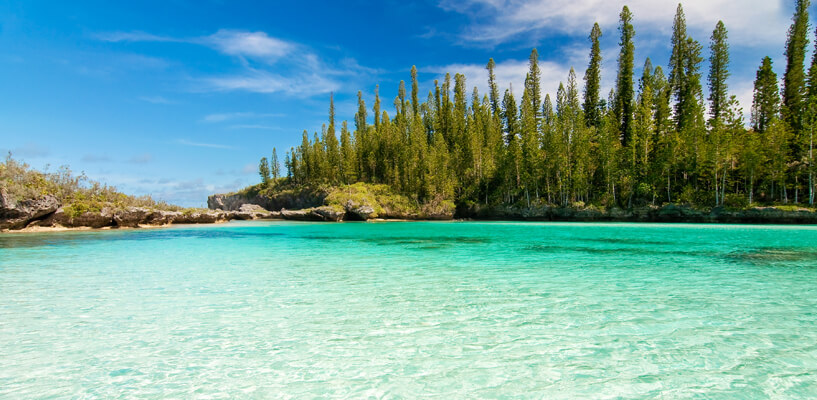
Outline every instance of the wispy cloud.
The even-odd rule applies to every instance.
[[[277,93],[283,93],[298,97],[306,97],[338,91],[341,87],[341,83],[315,71],[299,71],[285,75],[263,70],[250,69],[239,74],[208,78],[204,80],[208,90],[219,91],[243,91],[268,94]]]
[[[129,158],[127,162],[129,163],[136,164],[147,164],[152,162],[153,160],[153,155],[149,153],[142,153],[144,154],[135,155]]]
[[[95,35],[97,39],[110,42],[173,42],[205,46],[213,49],[226,56],[240,59],[241,70],[227,74],[198,78],[198,85],[191,90],[200,92],[241,91],[260,93],[280,93],[300,97],[306,97],[338,91],[351,81],[382,73],[381,70],[363,66],[355,59],[346,57],[335,60],[321,56],[313,49],[305,45],[273,37],[264,32],[222,29],[211,35],[185,38],[176,38],[142,32],[114,32]]]
[[[257,124],[239,124],[237,125],[232,125],[228,128],[231,129],[247,129],[268,130],[280,130],[280,127],[267,125]]]
[[[147,41],[154,42],[180,42],[185,40],[171,37],[152,34],[140,31],[133,31],[131,32],[104,32],[95,34],[94,37],[99,40],[109,42],[143,42]]]
[[[154,104],[161,104],[165,105],[176,104],[176,101],[170,100],[162,96],[142,96],[138,97],[138,100]]]
[[[198,42],[206,44],[211,46],[223,53],[235,56],[248,56],[252,57],[277,58],[289,55],[297,46],[292,43],[279,39],[268,36],[265,32],[251,32],[222,29],[212,35],[198,39]]]
[[[106,155],[90,154],[85,154],[81,159],[82,162],[91,163],[104,163],[111,162],[111,158],[110,157]]]
[[[242,119],[257,119],[268,118],[283,117],[285,114],[273,113],[267,113],[245,112],[232,112],[228,113],[218,113],[210,114],[206,115],[203,119],[204,122],[222,122],[231,120]]]
[[[671,28],[677,1],[634,0],[625,1],[591,0],[580,1],[572,0],[441,0],[438,5],[446,10],[467,15],[473,22],[459,37],[462,42],[490,45],[494,45],[522,38],[541,38],[556,34],[587,34],[595,21],[608,30],[615,28],[622,6],[627,4],[633,13],[637,32],[641,27],[667,33]],[[784,38],[789,21],[790,6],[781,0],[741,0],[739,4],[731,0],[685,0],[683,4],[689,28],[702,40],[706,40],[719,19],[723,20],[732,34],[730,38],[733,42],[748,45],[755,45],[781,42]]]
[[[0,151],[0,154],[4,156],[9,152],[15,157],[30,158],[40,158],[49,156],[51,153],[50,149],[44,145],[34,142],[27,142],[22,145],[15,148]]]
[[[234,147],[226,145],[209,143],[191,141],[186,139],[179,139],[175,142],[181,145],[196,147],[212,148],[217,149],[234,149]]]

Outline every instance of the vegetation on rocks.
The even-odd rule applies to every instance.
[[[114,188],[89,179],[84,173],[78,175],[72,172],[67,166],[63,166],[53,172],[33,170],[28,164],[13,158],[10,153],[4,161],[0,163],[0,190],[5,191],[6,195],[17,201],[39,198],[48,195],[54,196],[63,206],[64,212],[71,216],[78,216],[87,212],[100,212],[104,208],[119,210],[131,207],[140,207],[168,211],[178,211],[183,208],[160,201],[155,201],[149,196],[132,196],[121,193]]]

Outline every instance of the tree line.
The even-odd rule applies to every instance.
[[[360,91],[353,130],[346,121],[336,124],[334,102],[330,96],[328,123],[311,137],[304,130],[301,144],[285,153],[286,178],[294,185],[348,184],[358,182],[383,183],[419,202],[452,199],[460,204],[557,205],[595,204],[626,207],[639,205],[683,202],[703,206],[746,206],[757,202],[815,204],[813,131],[817,118],[817,50],[806,72],[805,59],[809,31],[808,0],[797,0],[785,50],[787,63],[780,90],[770,57],[763,58],[757,71],[749,126],[743,121],[743,111],[728,86],[730,60],[727,28],[720,20],[710,36],[708,50],[709,69],[703,81],[704,46],[688,34],[682,4],[678,5],[672,28],[671,54],[666,71],[646,58],[641,77],[634,77],[634,37],[633,15],[625,5],[620,14],[618,59],[615,86],[605,98],[600,91],[602,57],[599,42],[602,32],[597,23],[590,29],[590,61],[581,79],[572,68],[553,99],[548,94],[543,97],[537,49],[532,50],[521,98],[518,102],[511,88],[499,92],[493,58],[487,64],[489,94],[480,94],[475,86],[468,95],[465,76],[446,74],[421,103],[415,66],[411,70],[411,87],[401,80],[394,104],[394,116],[383,110],[377,86],[370,116]],[[277,182],[280,174],[276,150],[271,161],[263,157],[258,168],[265,186]],[[708,86],[708,97],[704,100],[703,85]]]

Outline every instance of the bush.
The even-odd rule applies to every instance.
[[[180,207],[153,200],[150,196],[130,196],[117,191],[115,187],[104,185],[98,182],[90,180],[84,173],[76,175],[66,166],[61,167],[55,172],[42,172],[34,170],[26,163],[13,159],[9,153],[4,162],[0,163],[0,188],[17,201],[29,199],[34,199],[47,195],[51,195],[57,198],[64,206],[64,210],[71,215],[77,216],[89,211],[96,212],[101,211],[105,207],[121,209],[128,207],[141,207],[173,211],[179,210]]]
[[[723,202],[725,207],[729,208],[738,209],[744,209],[749,206],[748,199],[745,195],[732,193],[726,193]]]

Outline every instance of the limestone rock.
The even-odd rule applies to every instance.
[[[332,207],[326,206],[321,207],[313,208],[313,213],[314,213],[322,217],[324,221],[333,222],[339,222],[343,220],[345,215],[345,211],[338,211]]]
[[[58,199],[52,195],[48,195],[35,199],[29,199],[21,201],[17,201],[7,194],[5,190],[0,190],[0,229],[22,229],[32,221],[43,217],[56,211],[60,205]]]
[[[57,225],[72,228],[81,227],[100,228],[114,225],[114,214],[110,209],[106,208],[98,212],[86,212],[76,216],[69,215],[65,213],[63,208],[59,208],[52,216],[45,220],[39,226],[53,226]]]
[[[229,214],[222,211],[213,211],[201,212],[195,211],[197,212],[185,213],[179,213],[171,222],[175,224],[190,224],[213,223],[228,220],[230,216]]]

